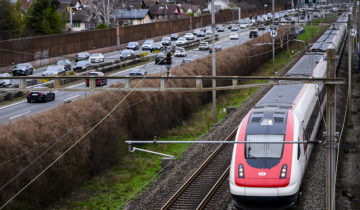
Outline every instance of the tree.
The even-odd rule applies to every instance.
[[[95,29],[105,29],[109,27],[105,24],[103,23],[102,23],[98,25],[97,25]]]
[[[21,36],[22,31],[21,24],[21,20],[15,10],[15,6],[11,6],[8,0],[0,0],[0,39],[2,40],[6,39],[17,38]]]
[[[96,16],[99,21],[100,22],[104,23],[108,26],[110,25],[111,21],[111,19],[115,19],[114,18],[113,14],[112,14],[117,7],[118,1],[116,0],[99,0],[95,1],[91,1],[90,5],[89,3],[90,8],[95,15],[96,13]]]
[[[37,0],[31,4],[28,10],[25,20],[27,33],[31,35],[35,35],[40,34],[42,35],[47,34],[57,34],[62,32],[65,27],[65,22],[62,17],[62,16],[57,10],[60,4],[58,0]]]

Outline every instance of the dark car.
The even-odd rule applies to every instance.
[[[108,79],[104,78],[99,79],[101,78],[95,80],[96,87],[97,86],[102,86],[107,85],[107,80]],[[104,73],[102,72],[91,72],[87,73],[87,76],[104,76]],[[89,79],[86,79],[86,84],[89,88]]]
[[[24,76],[33,74],[33,66],[29,63],[21,63],[17,64],[13,67],[12,72],[13,72],[13,76],[18,76],[16,75]]]
[[[127,46],[127,49],[135,50],[139,50],[140,49],[139,44],[138,42],[129,42]]]
[[[257,31],[250,31],[249,36],[249,38],[258,37],[258,35]]]
[[[191,63],[192,61],[192,59],[184,59],[181,61],[183,64],[187,63]]]
[[[55,93],[54,93],[50,91],[29,91],[27,97],[27,102],[30,103],[34,101],[45,102],[53,100],[55,100]]]
[[[135,54],[133,50],[129,49],[125,50],[123,50],[120,55],[120,59],[127,59],[134,58],[135,56]]]
[[[71,70],[72,66],[70,61],[67,59],[62,59],[64,60],[59,60],[57,63],[57,65],[62,66],[64,66],[65,71],[67,71]]]
[[[161,43],[154,43],[151,47],[151,51],[150,49],[151,52],[156,51],[161,51],[165,48],[164,47]]]
[[[179,34],[175,33],[176,34],[171,34],[170,36],[172,41],[174,41],[178,39],[179,38]]]
[[[304,20],[302,19],[305,19],[305,15],[301,15],[300,18],[300,19]]]
[[[158,53],[155,58],[155,64],[166,64],[166,54],[161,52],[162,53]]]
[[[205,32],[203,31],[201,31],[197,33],[197,37],[205,37]]]
[[[79,61],[74,65],[76,66],[72,69],[77,72],[87,71],[90,66],[91,66],[90,62],[86,60],[81,60],[83,61]]]
[[[161,41],[161,44],[164,46],[170,46],[171,44],[171,37],[163,37]]]
[[[82,53],[78,53],[75,58],[75,60],[76,62],[82,60],[88,60],[90,56],[91,55],[87,52],[80,52]]]

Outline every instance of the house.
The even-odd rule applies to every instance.
[[[146,8],[145,5],[145,4],[143,0],[120,0],[122,1],[118,1],[117,6],[116,8],[119,9],[142,9]]]
[[[135,25],[139,24],[150,23],[152,18],[150,17],[152,17],[149,12],[149,9],[116,9],[112,14],[115,18],[119,26],[120,24],[121,26],[128,25]]]
[[[178,4],[178,6],[180,10],[181,13],[188,14],[188,15],[193,14],[193,16],[200,16],[202,13],[201,9],[199,5],[190,4],[184,3],[186,4]]]
[[[156,4],[151,6],[150,5],[149,12],[152,18],[155,19],[173,19],[180,15],[183,15],[180,11],[179,7],[175,4]]]
[[[80,10],[73,10],[72,15],[72,26],[70,26],[70,17],[66,24],[66,28],[70,31],[79,31],[90,30],[95,29],[95,28],[97,24],[97,20],[95,17],[95,16],[89,8],[84,8]]]

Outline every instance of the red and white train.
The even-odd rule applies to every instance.
[[[229,179],[231,192],[235,206],[241,209],[249,209],[265,204],[267,209],[287,209],[296,203],[305,171],[312,149],[312,144],[297,144],[275,143],[279,142],[304,141],[314,141],[325,106],[326,93],[324,85],[314,84],[295,84],[274,86],[246,116],[239,126],[236,137],[236,141],[245,141],[246,143],[234,144]],[[308,76],[321,78],[326,77],[326,66],[325,53],[329,45],[334,45],[339,55],[343,47],[344,39],[347,32],[345,23],[337,23],[329,28],[312,47],[294,66],[285,76]],[[343,15],[338,20],[342,22],[347,21],[347,16]],[[276,142],[274,143],[257,143],[255,142]]]

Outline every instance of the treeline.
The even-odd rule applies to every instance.
[[[16,4],[10,4],[8,0],[0,0],[0,40],[3,40],[30,36],[55,34],[62,33],[65,27],[66,22],[62,14],[57,11],[60,5],[59,0],[36,0],[31,4],[27,10],[24,9],[21,0],[17,0]]]

